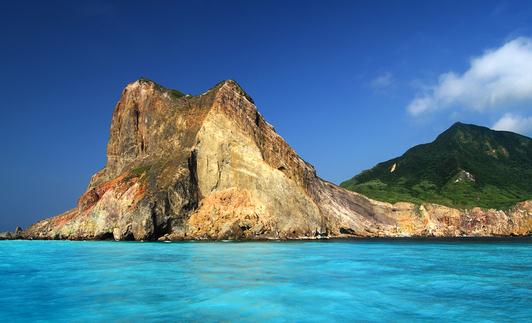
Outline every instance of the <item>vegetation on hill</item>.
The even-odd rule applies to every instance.
[[[477,206],[487,208],[506,209],[520,201],[532,198],[532,139],[511,132],[495,131],[480,126],[457,123],[440,135],[431,143],[415,146],[401,156],[379,164],[342,183],[342,187],[358,192],[375,199],[389,202],[408,201],[416,203],[429,202],[461,208],[469,208]]]

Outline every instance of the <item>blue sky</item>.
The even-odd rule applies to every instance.
[[[1,1],[0,6],[0,113],[0,133],[2,140],[0,230],[12,230],[15,225],[26,226],[38,219],[53,215],[73,207],[94,172],[103,167],[112,111],[122,89],[127,83],[144,76],[166,86],[193,94],[201,93],[223,79],[236,79],[254,99],[262,114],[303,158],[315,165],[320,176],[337,183],[379,162],[399,155],[413,145],[430,141],[456,121],[514,130],[530,136],[532,131],[532,3],[524,1],[151,1]]]

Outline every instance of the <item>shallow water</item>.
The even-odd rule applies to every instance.
[[[0,321],[140,321],[284,321],[293,322],[316,321],[463,321],[506,321],[523,322],[532,320],[532,241],[524,240],[478,242],[450,241],[357,241],[311,242],[181,243],[85,242],[55,241],[0,241]]]

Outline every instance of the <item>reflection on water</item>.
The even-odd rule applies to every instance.
[[[158,321],[325,321],[368,320],[421,321],[434,320],[459,321],[463,320],[528,321],[532,320],[532,245],[529,240],[512,241],[466,242],[376,241],[203,243],[152,243],[41,241],[0,241],[0,321],[137,321],[141,320]]]

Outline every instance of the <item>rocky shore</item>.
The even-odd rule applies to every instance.
[[[0,240],[10,240],[25,239],[26,237],[25,233],[24,232],[21,228],[17,226],[14,232],[0,232]]]

